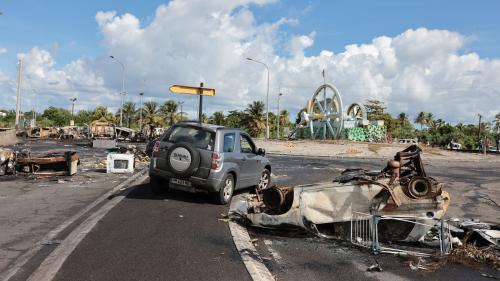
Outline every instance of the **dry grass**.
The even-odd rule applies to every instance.
[[[353,147],[347,149],[342,153],[340,154],[344,154],[353,155],[362,153],[362,151],[355,148],[351,148]]]
[[[445,156],[441,153],[440,149],[429,147],[422,145],[420,146],[419,146],[423,151],[425,153],[430,155],[443,156]]]

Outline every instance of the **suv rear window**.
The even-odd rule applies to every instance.
[[[214,147],[215,139],[215,133],[201,128],[191,127],[175,126],[166,134],[162,141],[174,143],[178,143],[183,142],[188,143],[192,145],[197,148],[213,151]]]

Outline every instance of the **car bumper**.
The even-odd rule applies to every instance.
[[[158,169],[150,166],[149,173],[150,176],[157,176],[165,179],[169,181],[169,186],[173,189],[186,191],[193,192],[218,192],[221,186],[222,178],[213,178],[210,176],[206,179],[196,177],[192,177],[182,178],[171,173],[167,171]],[[171,178],[175,178],[180,179],[191,182],[192,186],[193,187],[189,187],[172,183],[170,181]]]

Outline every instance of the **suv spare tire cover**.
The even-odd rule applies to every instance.
[[[187,177],[192,175],[197,169],[199,165],[200,161],[200,157],[199,153],[196,148],[191,145],[187,143],[178,143],[171,146],[168,151],[166,160],[167,166],[169,171],[174,174],[183,177]]]

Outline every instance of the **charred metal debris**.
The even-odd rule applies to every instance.
[[[27,151],[16,152],[10,149],[6,149],[0,148],[0,175],[13,175],[17,173],[21,173],[52,176],[71,176],[77,173],[77,166],[79,165],[80,161],[78,154],[73,151],[39,153],[35,154]]]
[[[381,171],[369,171],[362,169],[347,169],[331,182],[316,183],[292,187],[282,187],[276,186],[260,191],[255,195],[247,197],[246,201],[240,201],[238,209],[251,224],[258,227],[275,228],[297,227],[307,230],[320,237],[345,239],[356,245],[368,248],[376,254],[381,252],[416,256],[429,256],[435,254],[438,247],[438,253],[449,254],[455,246],[462,243],[455,235],[463,236],[465,231],[442,219],[450,205],[450,196],[444,189],[444,185],[426,174],[421,157],[422,150],[415,144],[396,154]],[[493,241],[499,246],[499,240],[492,238],[497,232],[478,233],[482,240]],[[415,245],[420,246],[416,251]]]

